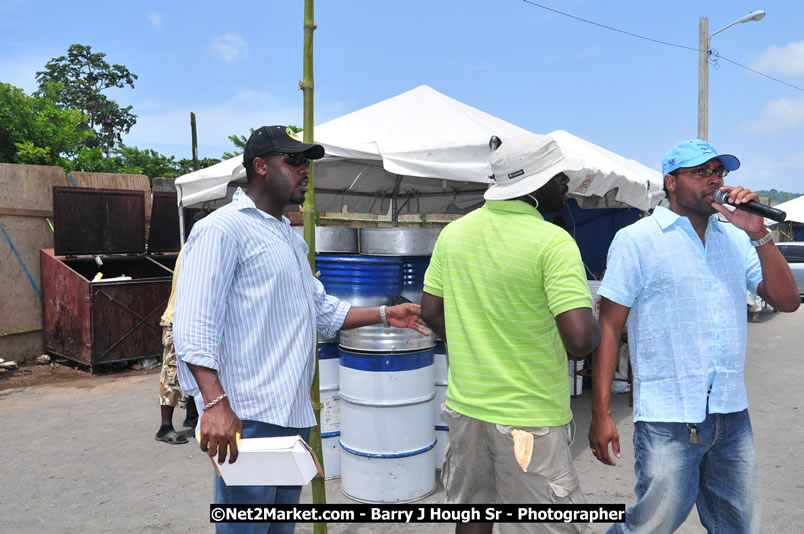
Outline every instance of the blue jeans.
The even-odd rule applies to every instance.
[[[696,424],[698,444],[694,444],[694,434],[686,423],[635,422],[634,440],[637,504],[627,510],[625,523],[615,525],[607,532],[660,533],[673,533],[685,520],[696,503],[700,520],[709,533],[756,533],[760,531],[761,517],[758,466],[748,411],[723,414],[708,414],[704,422]]]
[[[227,486],[221,477],[214,473],[214,504],[248,504],[259,505],[282,504],[298,504],[302,486]],[[261,533],[282,534],[293,534],[295,527],[295,523],[216,523],[216,534],[254,534]],[[288,428],[250,420],[243,420],[243,438],[271,437],[301,435],[305,442],[309,440],[310,428]]]

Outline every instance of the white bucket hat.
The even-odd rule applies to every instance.
[[[510,200],[533,192],[544,186],[550,179],[563,172],[583,170],[583,162],[574,158],[569,158],[564,155],[556,142],[551,137],[534,134],[529,134],[503,140],[499,148],[492,153],[489,159],[489,174],[494,183],[484,194],[486,200]]]

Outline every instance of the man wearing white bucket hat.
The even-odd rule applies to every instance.
[[[489,158],[490,175],[494,183],[486,192],[484,206],[449,224],[439,235],[424,282],[422,317],[449,345],[449,375],[445,412],[449,415],[450,440],[441,476],[449,502],[464,504],[497,503],[576,503],[585,502],[569,449],[574,436],[567,371],[567,353],[580,358],[592,352],[599,342],[600,331],[592,312],[592,301],[578,247],[569,233],[544,219],[543,214],[560,210],[566,201],[568,178],[564,172],[582,169],[581,163],[566,157],[552,138],[532,134],[503,140]],[[500,531],[581,531],[582,525],[567,523],[550,525],[502,523]],[[458,524],[455,532],[491,532],[492,523]]]

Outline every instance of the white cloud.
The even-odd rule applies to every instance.
[[[225,62],[230,64],[245,59],[249,54],[247,43],[239,33],[233,32],[215,37],[211,45],[211,49],[214,54]]]
[[[804,41],[800,41],[790,43],[784,46],[772,46],[765,50],[756,61],[751,64],[751,68],[767,74],[780,74],[794,76],[804,77]]]
[[[804,125],[804,96],[796,99],[788,99],[784,98],[770,101],[760,113],[758,118],[745,124],[745,130],[749,132],[768,132],[789,130]]]
[[[234,148],[227,136],[234,134],[247,136],[250,128],[255,128],[267,124],[302,124],[303,104],[300,96],[296,105],[277,101],[270,92],[248,89],[237,90],[228,101],[216,104],[180,109],[165,109],[158,111],[151,106],[148,112],[138,113],[137,123],[123,140],[125,144],[142,148],[152,148],[167,155],[174,155],[180,158],[189,158],[191,153],[190,142],[190,111],[194,112],[196,116],[200,157],[220,157],[224,151],[230,151]],[[135,104],[135,111],[142,108]]]
[[[162,28],[162,19],[161,15],[154,13],[152,13],[147,17],[151,24],[154,29],[161,30]]]

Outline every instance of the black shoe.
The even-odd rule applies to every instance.
[[[183,426],[186,427],[191,428],[195,428],[197,424],[198,420],[198,416],[187,416],[183,422]]]

